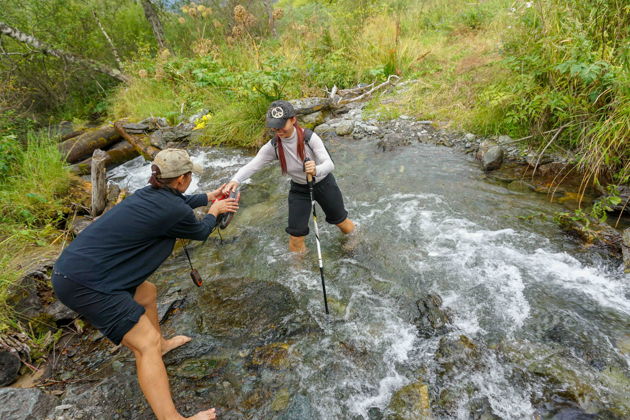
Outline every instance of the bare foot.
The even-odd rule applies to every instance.
[[[193,416],[188,418],[188,419],[199,420],[212,420],[216,419],[216,416],[215,409],[213,408],[202,412],[200,412]]]
[[[170,351],[187,343],[192,340],[190,337],[181,335],[166,339],[162,339],[161,347],[162,351],[162,355],[164,355]]]

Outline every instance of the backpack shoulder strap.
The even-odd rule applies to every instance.
[[[279,159],[278,152],[278,139],[277,135],[272,138],[271,143],[274,148],[276,159]]]
[[[305,143],[311,150],[314,156],[315,153],[311,145],[310,146],[310,141],[314,133],[312,130],[304,128],[304,139]],[[333,162],[332,156],[329,151],[322,139],[322,144],[323,144],[326,151]]]
[[[313,131],[307,128],[304,128],[304,141],[306,145],[310,148],[313,153],[315,153],[314,152],[310,144],[310,141],[312,137],[313,133]]]

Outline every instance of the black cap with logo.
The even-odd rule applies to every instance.
[[[266,125],[267,127],[279,129],[283,127],[288,119],[295,116],[295,110],[291,103],[287,101],[282,100],[278,100],[271,103],[266,116]]]

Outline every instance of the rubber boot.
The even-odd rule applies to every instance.
[[[338,224],[337,225],[342,232],[342,233],[347,234],[351,233],[355,229],[355,225],[350,219],[346,218],[345,220]]]
[[[305,236],[294,236],[290,235],[289,242],[289,250],[290,252],[299,253],[305,253],[306,251],[305,240]]]

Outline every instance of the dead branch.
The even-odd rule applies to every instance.
[[[343,99],[341,98],[333,105],[338,106],[358,101],[370,96],[374,92],[384,87],[389,85],[393,85],[400,80],[400,77],[396,75],[390,75],[386,81],[372,88],[368,91],[354,98],[350,99]],[[393,78],[396,80],[392,83]]]
[[[115,60],[118,66],[118,69],[122,69],[123,67],[121,59],[119,54],[112,40],[106,31],[100,20],[97,15],[96,11],[92,10],[92,13],[97,24],[110,46]]]
[[[104,74],[123,82],[127,82],[129,79],[117,69],[113,69],[105,65],[90,59],[87,59],[68,52],[56,49],[42,42],[33,36],[22,32],[0,21],[0,34],[8,36],[18,41],[34,48],[45,55],[50,55],[82,66]]]

